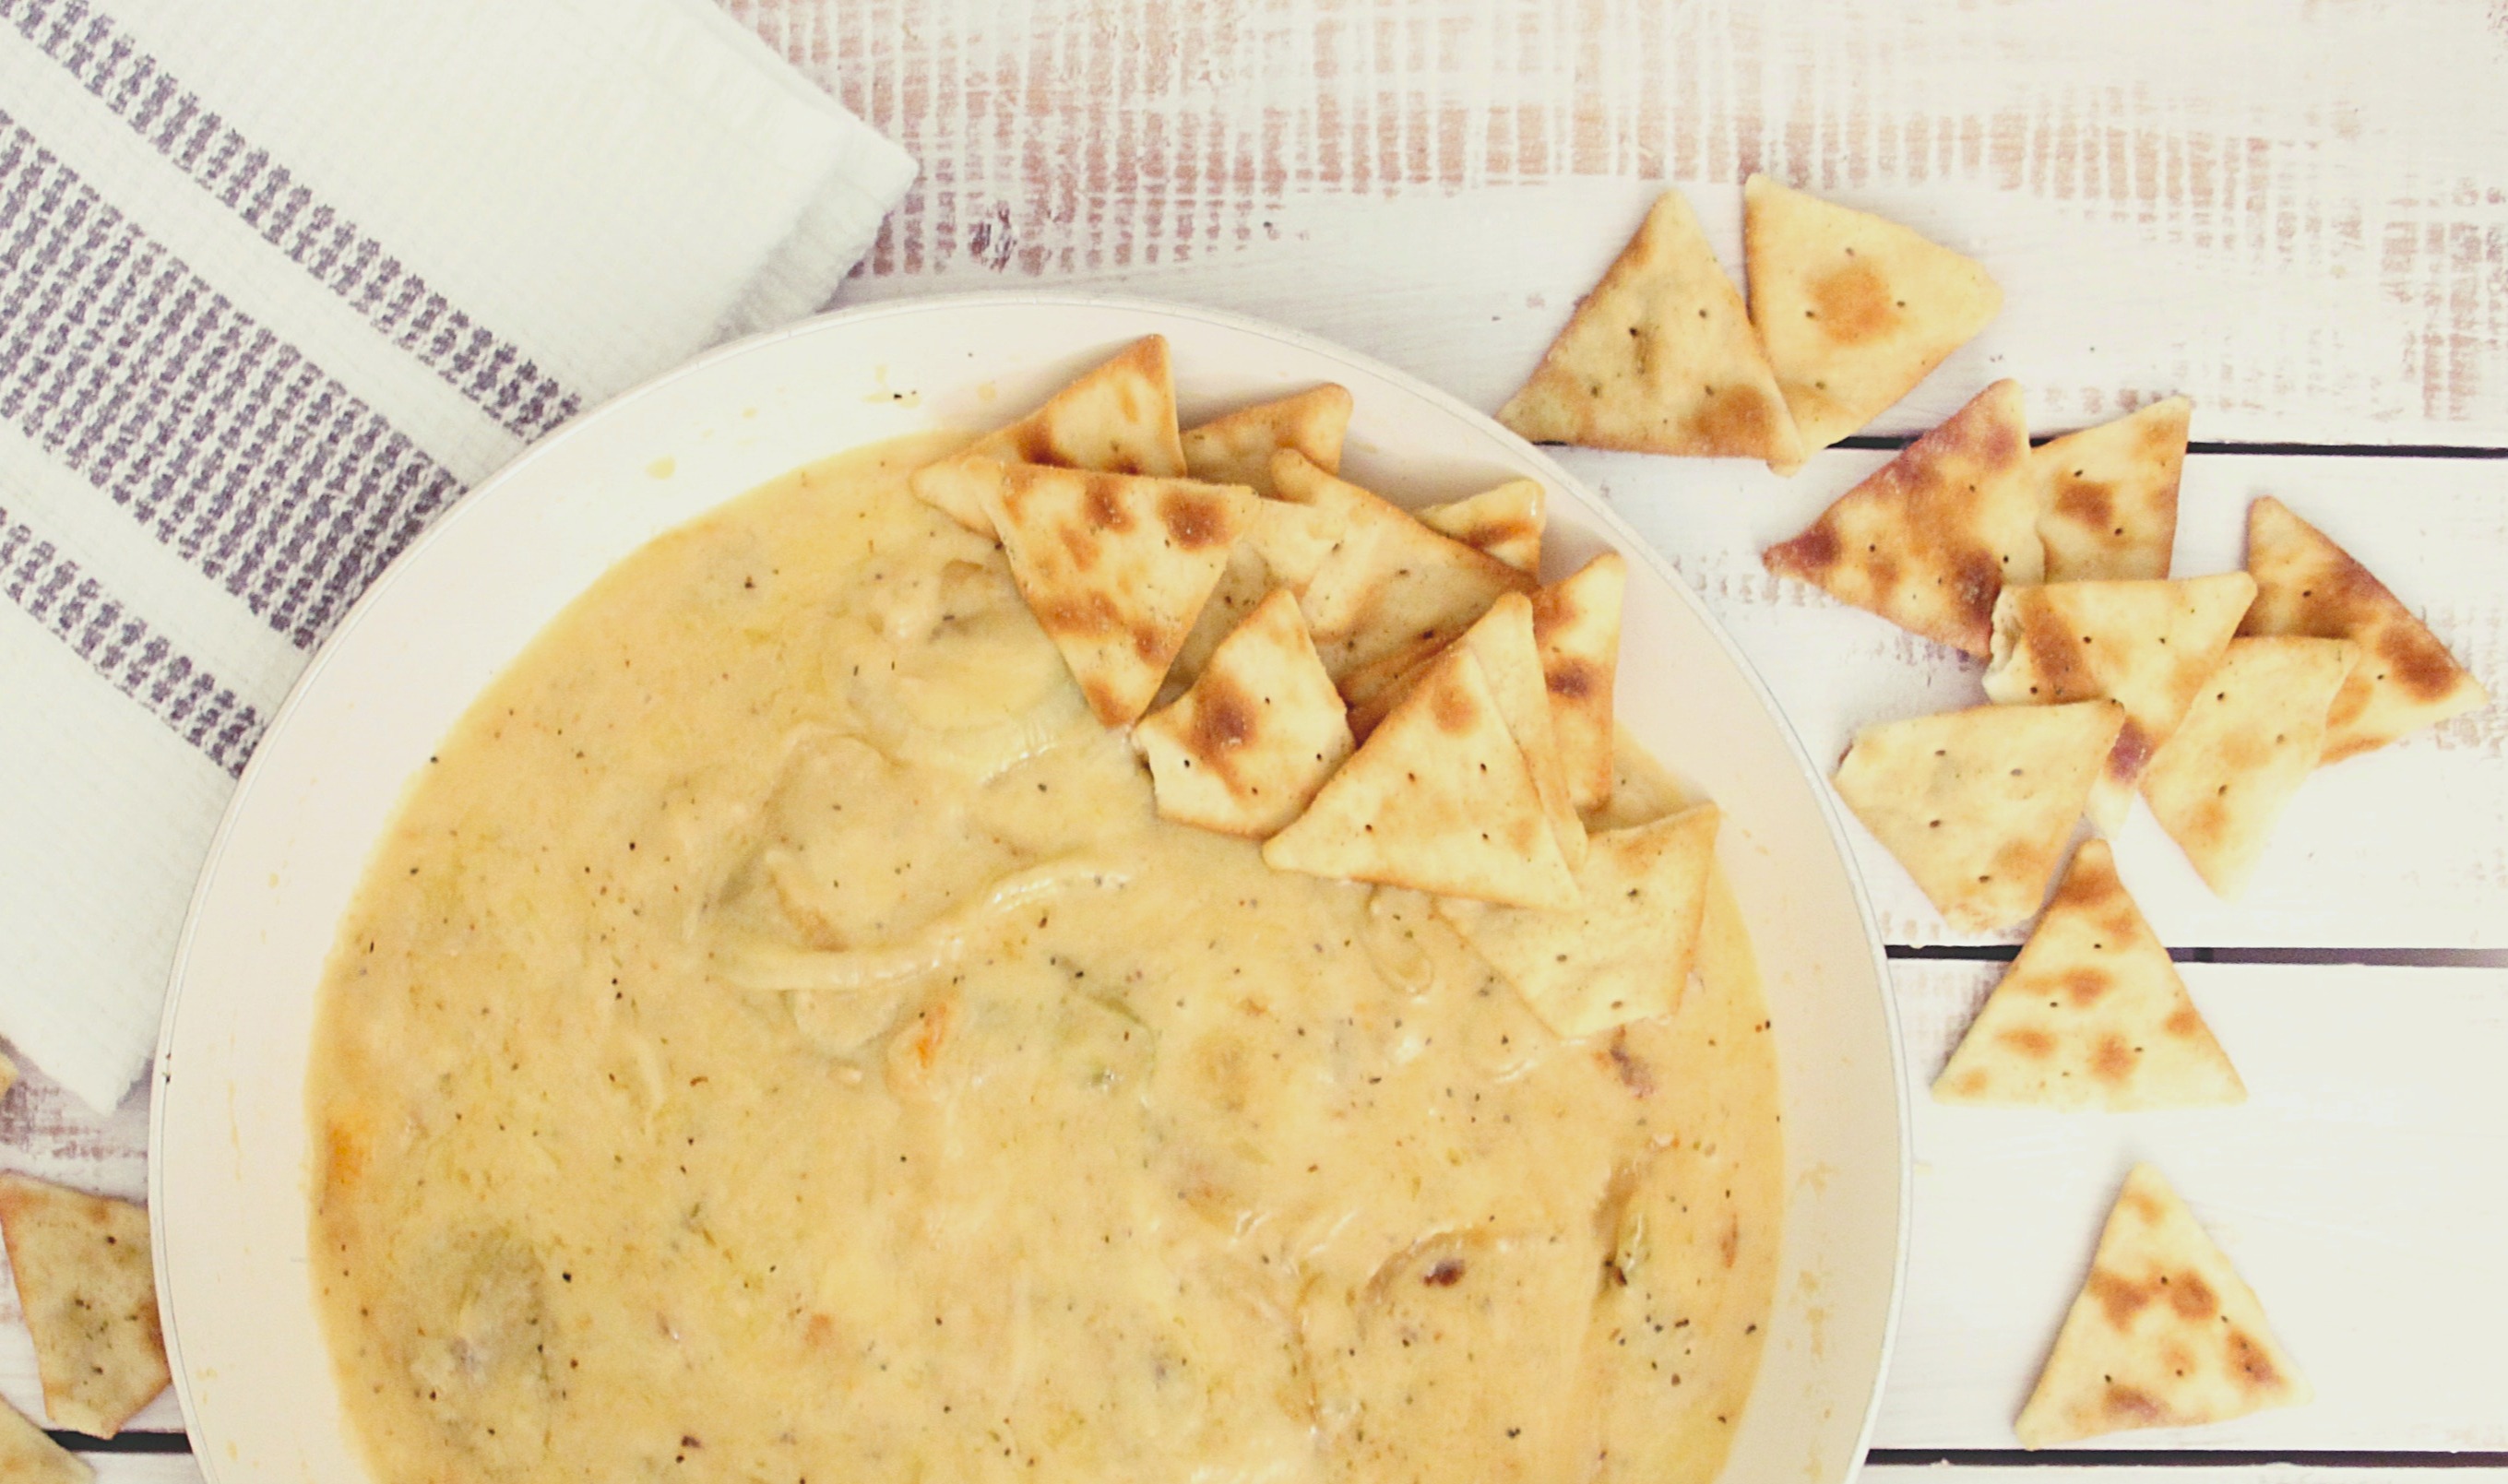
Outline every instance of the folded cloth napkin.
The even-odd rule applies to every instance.
[[[831,295],[913,175],[911,162],[703,0],[0,0],[0,1035],[90,1104],[115,1105],[145,1067],[183,909],[218,815],[264,724],[310,654],[382,566],[473,484],[578,411],[720,339],[809,313]]]

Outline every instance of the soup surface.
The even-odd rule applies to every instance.
[[[1697,977],[1677,1014],[1578,1042],[1554,1037],[1413,894],[1268,871],[1253,844],[1162,822],[1125,741],[1095,724],[992,547],[906,496],[903,475],[944,442],[867,449],[796,473],[649,543],[570,607],[480,698],[413,785],[346,920],[323,985],[313,1086],[315,1282],[348,1409],[382,1480],[1708,1480],[1718,1470],[1752,1379],[1776,1269],[1782,1167],[1774,1051],[1740,920],[1718,885]],[[1620,793],[1600,826],[1641,822],[1688,801],[1623,738]]]

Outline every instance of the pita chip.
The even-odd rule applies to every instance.
[[[1481,551],[1529,575],[1537,575],[1545,519],[1546,492],[1537,480],[1517,478],[1462,501],[1425,506],[1416,516],[1430,528]]]
[[[1276,589],[1300,596],[1339,540],[1345,525],[1333,512],[1268,499],[1258,501],[1243,536],[1231,549],[1223,575],[1171,666],[1159,704],[1170,702],[1199,675],[1212,650]]]
[[[1578,902],[1568,909],[1541,910],[1441,898],[1437,909],[1554,1032],[1570,1040],[1676,1011],[1694,964],[1720,817],[1714,805],[1702,805],[1646,825],[1594,835],[1576,879]]]
[[[1581,812],[1599,809],[1608,802],[1614,786],[1614,693],[1627,569],[1624,556],[1605,551],[1570,576],[1533,595],[1535,634],[1551,702],[1555,734],[1572,801]]]
[[[1657,201],[1621,255],[1578,307],[1530,380],[1497,413],[1498,421],[1530,440],[1691,457],[1739,457],[1798,464],[1804,453],[1743,300],[1717,262],[1683,196],[1668,190]]]
[[[1344,439],[1352,409],[1352,395],[1342,386],[1328,384],[1290,396],[1246,407],[1185,431],[1181,440],[1186,473],[1205,482],[1244,485],[1267,497],[1272,497],[1271,461],[1280,449],[1295,449],[1326,473],[1338,473]]]
[[[1151,767],[1157,809],[1163,818],[1226,834],[1260,837],[1272,834],[1302,813],[1325,781],[1354,748],[1341,698],[1317,658],[1292,593],[1275,589],[1216,649],[1193,686],[1178,701],[1141,721],[1131,739]]]
[[[2361,657],[2358,648],[2344,641],[2297,638],[2246,638],[2232,641],[2171,739],[2152,757],[2141,783],[2154,814],[2215,892],[2228,899],[2241,893],[2284,806],[2316,765],[2328,732],[2328,715]]]
[[[154,1288],[148,1215],[138,1205],[86,1194],[18,1175],[0,1175],[0,1224],[25,1322],[33,1337],[47,1412],[55,1426],[107,1438],[169,1384]]]
[[[92,1484],[93,1472],[86,1463],[55,1442],[41,1428],[6,1403],[0,1401],[0,1478],[18,1484]]]
[[[2333,762],[2376,749],[2415,730],[2489,704],[2484,688],[2421,621],[2358,562],[2277,501],[2267,496],[2250,506],[2248,565],[2260,591],[2240,632],[2252,635],[2298,635],[2349,640],[2360,648],[2360,662],[2330,708],[2323,761]]]
[[[1991,618],[1997,597],[2006,585],[2037,583],[2043,576],[2043,550],[2037,533],[2037,499],[2029,475],[2024,397],[2017,382],[1998,382],[1833,503],[1806,532],[1762,553],[1769,572],[1804,580],[1922,635],[1984,658],[1990,651]]]
[[[1992,992],[1932,1089],[1940,1103],[2121,1112],[2237,1104],[2247,1097],[2242,1082],[2192,1000],[2168,954],[2120,881],[2108,842],[2094,837],[2083,843],[2026,946]]]
[[[1745,235],[1751,315],[1806,451],[1814,453],[1860,429],[1899,399],[2001,311],[2002,291],[1978,264],[1892,222],[1814,198],[1754,174],[1745,186]],[[1782,474],[1801,461],[1770,460]]]
[[[2153,752],[2169,739],[2229,645],[2255,593],[2254,581],[2241,572],[2181,580],[2086,581],[2005,588],[1994,611],[1993,657],[1982,682],[1988,698],[2002,704],[2057,704],[2108,696],[2125,706],[2127,723],[2090,798],[2089,815],[2102,831],[2112,832],[2123,825],[2137,782]]]
[[[1574,879],[1543,809],[1531,770],[1503,722],[1495,698],[1471,649],[1457,645],[1434,664],[1349,760],[1328,780],[1306,812],[1265,844],[1263,858],[1272,868],[1524,907],[1566,908],[1577,901]]]
[[[1949,922],[1964,929],[1997,929],[2016,924],[2037,911],[2100,769],[2126,721],[2123,708],[2112,700],[2041,707],[1989,706],[1870,726],[1858,734],[1834,779],[1839,795],[1908,872]]]
[[[2059,437],[2036,449],[2031,460],[2042,501],[2038,532],[2046,548],[2047,581],[2159,579],[2169,576],[2192,403],[2180,395],[2149,404],[2124,418]]]
[[[14,1061],[4,1055],[0,1055],[0,1096],[4,1096],[15,1084],[18,1076],[18,1071]]]
[[[1180,477],[1188,470],[1178,432],[1167,342],[1154,334],[1140,340],[1064,388],[1029,416],[975,442],[953,459],[918,471],[908,480],[913,493],[981,535],[994,535],[979,504],[982,482],[949,470],[952,464],[971,459],[1158,477]]]
[[[1319,653],[1337,682],[1370,663],[1409,652],[1417,662],[1460,634],[1504,592],[1531,590],[1533,580],[1485,553],[1428,528],[1408,511],[1322,470],[1292,449],[1275,456],[1272,481],[1282,500],[1318,509],[1344,523],[1344,537],[1321,564],[1300,599]]]
[[[1520,593],[1503,594],[1463,635],[1458,644],[1475,654],[1509,734],[1525,758],[1545,816],[1571,870],[1584,860],[1587,835],[1572,798],[1557,743],[1547,686],[1537,645],[1532,602]]]
[[[1252,519],[1257,498],[1243,488],[978,461],[989,479],[980,496],[982,508],[1001,537],[1014,582],[1078,682],[1093,713],[1107,726],[1128,725],[1146,710],[1227,565],[1229,552]]]
[[[2144,1164],[2130,1173],[2101,1236],[2086,1280],[2062,1325],[2035,1389],[2014,1425],[2019,1441],[2032,1450],[2129,1428],[2201,1426],[2311,1399],[2312,1391],[2268,1328],[2259,1300],[2157,1169]]]

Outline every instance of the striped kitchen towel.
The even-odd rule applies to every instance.
[[[113,1106],[144,1069],[185,902],[219,813],[264,724],[312,651],[385,564],[470,486],[577,412],[719,340],[804,315],[829,299],[911,178],[911,162],[703,0],[0,0],[0,1035],[90,1104]]]

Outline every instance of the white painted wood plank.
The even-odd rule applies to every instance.
[[[1881,429],[1927,427],[1991,369],[2029,381],[2049,426],[2095,420],[2126,399],[2182,390],[2204,403],[2214,436],[2258,440],[2508,443],[2508,95],[2491,85],[2503,49],[2493,8],[2478,0],[2382,7],[2262,0],[2192,9],[2161,0],[2084,7],[1839,7],[1803,0],[1668,6],[1649,0],[1445,0],[1373,14],[1321,4],[1042,0],[1007,11],[901,0],[727,0],[731,11],[921,160],[925,170],[847,299],[985,287],[1087,284],[1234,307],[1327,334],[1425,375],[1485,408],[1501,400],[1637,221],[1650,181],[1686,182],[1732,263],[1739,181],[1754,167],[1901,220],[1981,257],[2010,291],[2005,316]]]
[[[204,1477],[197,1461],[189,1454],[87,1453],[81,1455],[94,1471],[96,1484],[203,1484]]]
[[[1903,1316],[1875,1446],[1904,1448],[2015,1447],[2010,1427],[2082,1279],[2107,1209],[2127,1169],[2144,1159],[2159,1166],[2258,1293],[2271,1323],[2318,1392],[2314,1402],[2208,1428],[2116,1434],[2085,1447],[2508,1450],[2508,1352],[2494,1342],[2498,1317],[2508,1314],[2508,1266],[2500,1262],[2508,1206],[2497,1152],[2508,1111],[2508,970],[2184,965],[2189,987],[2250,1088],[2251,1102],[2237,1109],[2105,1117],[1941,1107],[1923,1094],[2000,966],[1902,960],[1893,965],[1915,1096],[1916,1224]]]
[[[2243,563],[2245,510],[2256,496],[2273,493],[2355,554],[2424,617],[2492,692],[2492,706],[2314,775],[2293,801],[2244,900],[2214,898],[2142,804],[2117,844],[2121,871],[2164,941],[2173,946],[2495,948],[2508,945],[2508,463],[2459,460],[2194,455],[2183,482],[2177,573],[2232,571]],[[1833,765],[1861,725],[1984,703],[1980,664],[1761,569],[1757,552],[1808,524],[1829,501],[1890,456],[1831,451],[1789,481],[1754,465],[1563,450],[1562,463],[1607,498],[1707,600],[1765,679],[1815,760]],[[1886,940],[1901,944],[2016,942],[2021,937],[1949,930],[1894,860],[1859,825],[1852,832]]]

